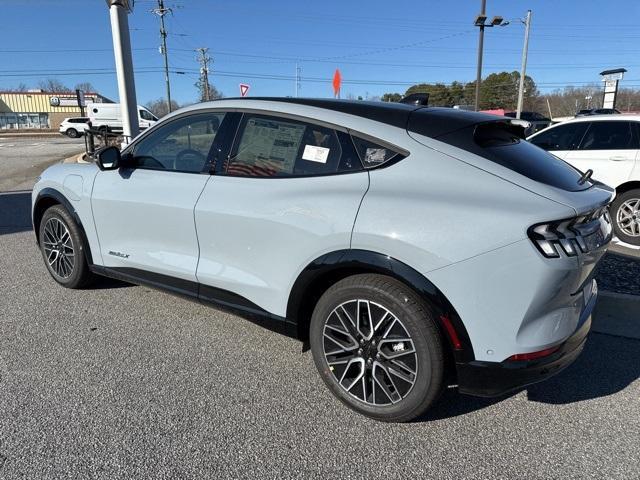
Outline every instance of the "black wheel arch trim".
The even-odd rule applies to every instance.
[[[38,194],[33,206],[32,217],[32,223],[36,237],[36,241],[39,246],[39,227],[42,216],[45,210],[39,211],[38,205],[45,199],[52,199],[63,206],[69,213],[77,224],[83,243],[88,248],[82,248],[88,264],[91,265],[93,264],[92,256],[84,227],[80,218],[76,210],[68,199],[59,191],[50,187],[48,187],[41,190]]]
[[[441,291],[423,275],[411,267],[400,261],[387,255],[367,250],[353,249],[346,249],[328,253],[311,262],[299,275],[292,288],[288,300],[286,317],[288,322],[295,324],[299,328],[301,323],[308,322],[308,318],[301,318],[301,314],[310,300],[314,304],[317,299],[309,298],[309,293],[326,278],[331,278],[340,272],[348,274],[367,273],[378,273],[390,276],[406,284],[419,295],[427,300],[439,310],[436,314],[446,316],[453,326],[459,338],[462,348],[456,349],[441,323],[437,323],[444,336],[448,340],[456,363],[473,361],[475,357],[468,333],[461,319],[451,304]]]

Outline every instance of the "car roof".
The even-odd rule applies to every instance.
[[[436,137],[445,133],[479,123],[492,122],[511,119],[494,115],[442,107],[430,107],[392,102],[310,98],[270,97],[251,97],[222,99],[193,105],[175,112],[195,111],[208,108],[253,109],[280,112],[287,112],[289,104],[296,113],[313,118],[319,109],[350,115],[386,124],[403,129],[407,129],[426,136]]]
[[[565,121],[560,123],[561,124],[576,122],[582,122],[605,121],[640,121],[640,115],[636,114],[600,114],[596,115],[581,116],[571,119]]]

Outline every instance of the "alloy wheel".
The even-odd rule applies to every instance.
[[[325,321],[323,335],[324,355],[329,368],[338,384],[350,395],[360,401],[373,406],[383,406],[397,403],[407,396],[416,382],[418,366],[418,360],[414,342],[407,329],[396,315],[380,304],[363,299],[355,299],[342,303],[333,310]]]
[[[616,221],[619,229],[626,235],[632,237],[636,237],[640,236],[640,199],[636,198],[631,198],[622,203],[618,209],[616,217]]]
[[[43,247],[45,252],[46,259],[52,271],[61,278],[68,278],[73,274],[75,263],[75,253],[72,239],[69,231],[66,225],[59,219],[54,217],[49,219],[46,223],[44,229]]]

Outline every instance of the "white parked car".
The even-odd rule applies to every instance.
[[[69,118],[65,118],[61,123],[59,127],[59,132],[71,138],[76,138],[84,134],[84,133],[89,127],[88,123],[90,119],[87,117],[73,117]]]
[[[616,197],[611,206],[614,230],[620,240],[635,245],[640,245],[640,163],[638,163],[640,147],[640,115],[590,115],[576,118],[550,127],[535,134],[528,138],[530,142],[550,152],[584,172],[591,169],[593,178],[616,189]]]

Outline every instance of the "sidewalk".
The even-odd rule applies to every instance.
[[[605,291],[600,291],[594,312],[592,332],[596,332],[640,340],[640,296],[616,293]]]
[[[0,133],[0,139],[21,138],[32,138],[55,137],[62,136],[61,132],[50,130],[46,130],[41,132],[37,131],[15,132],[4,132]]]

